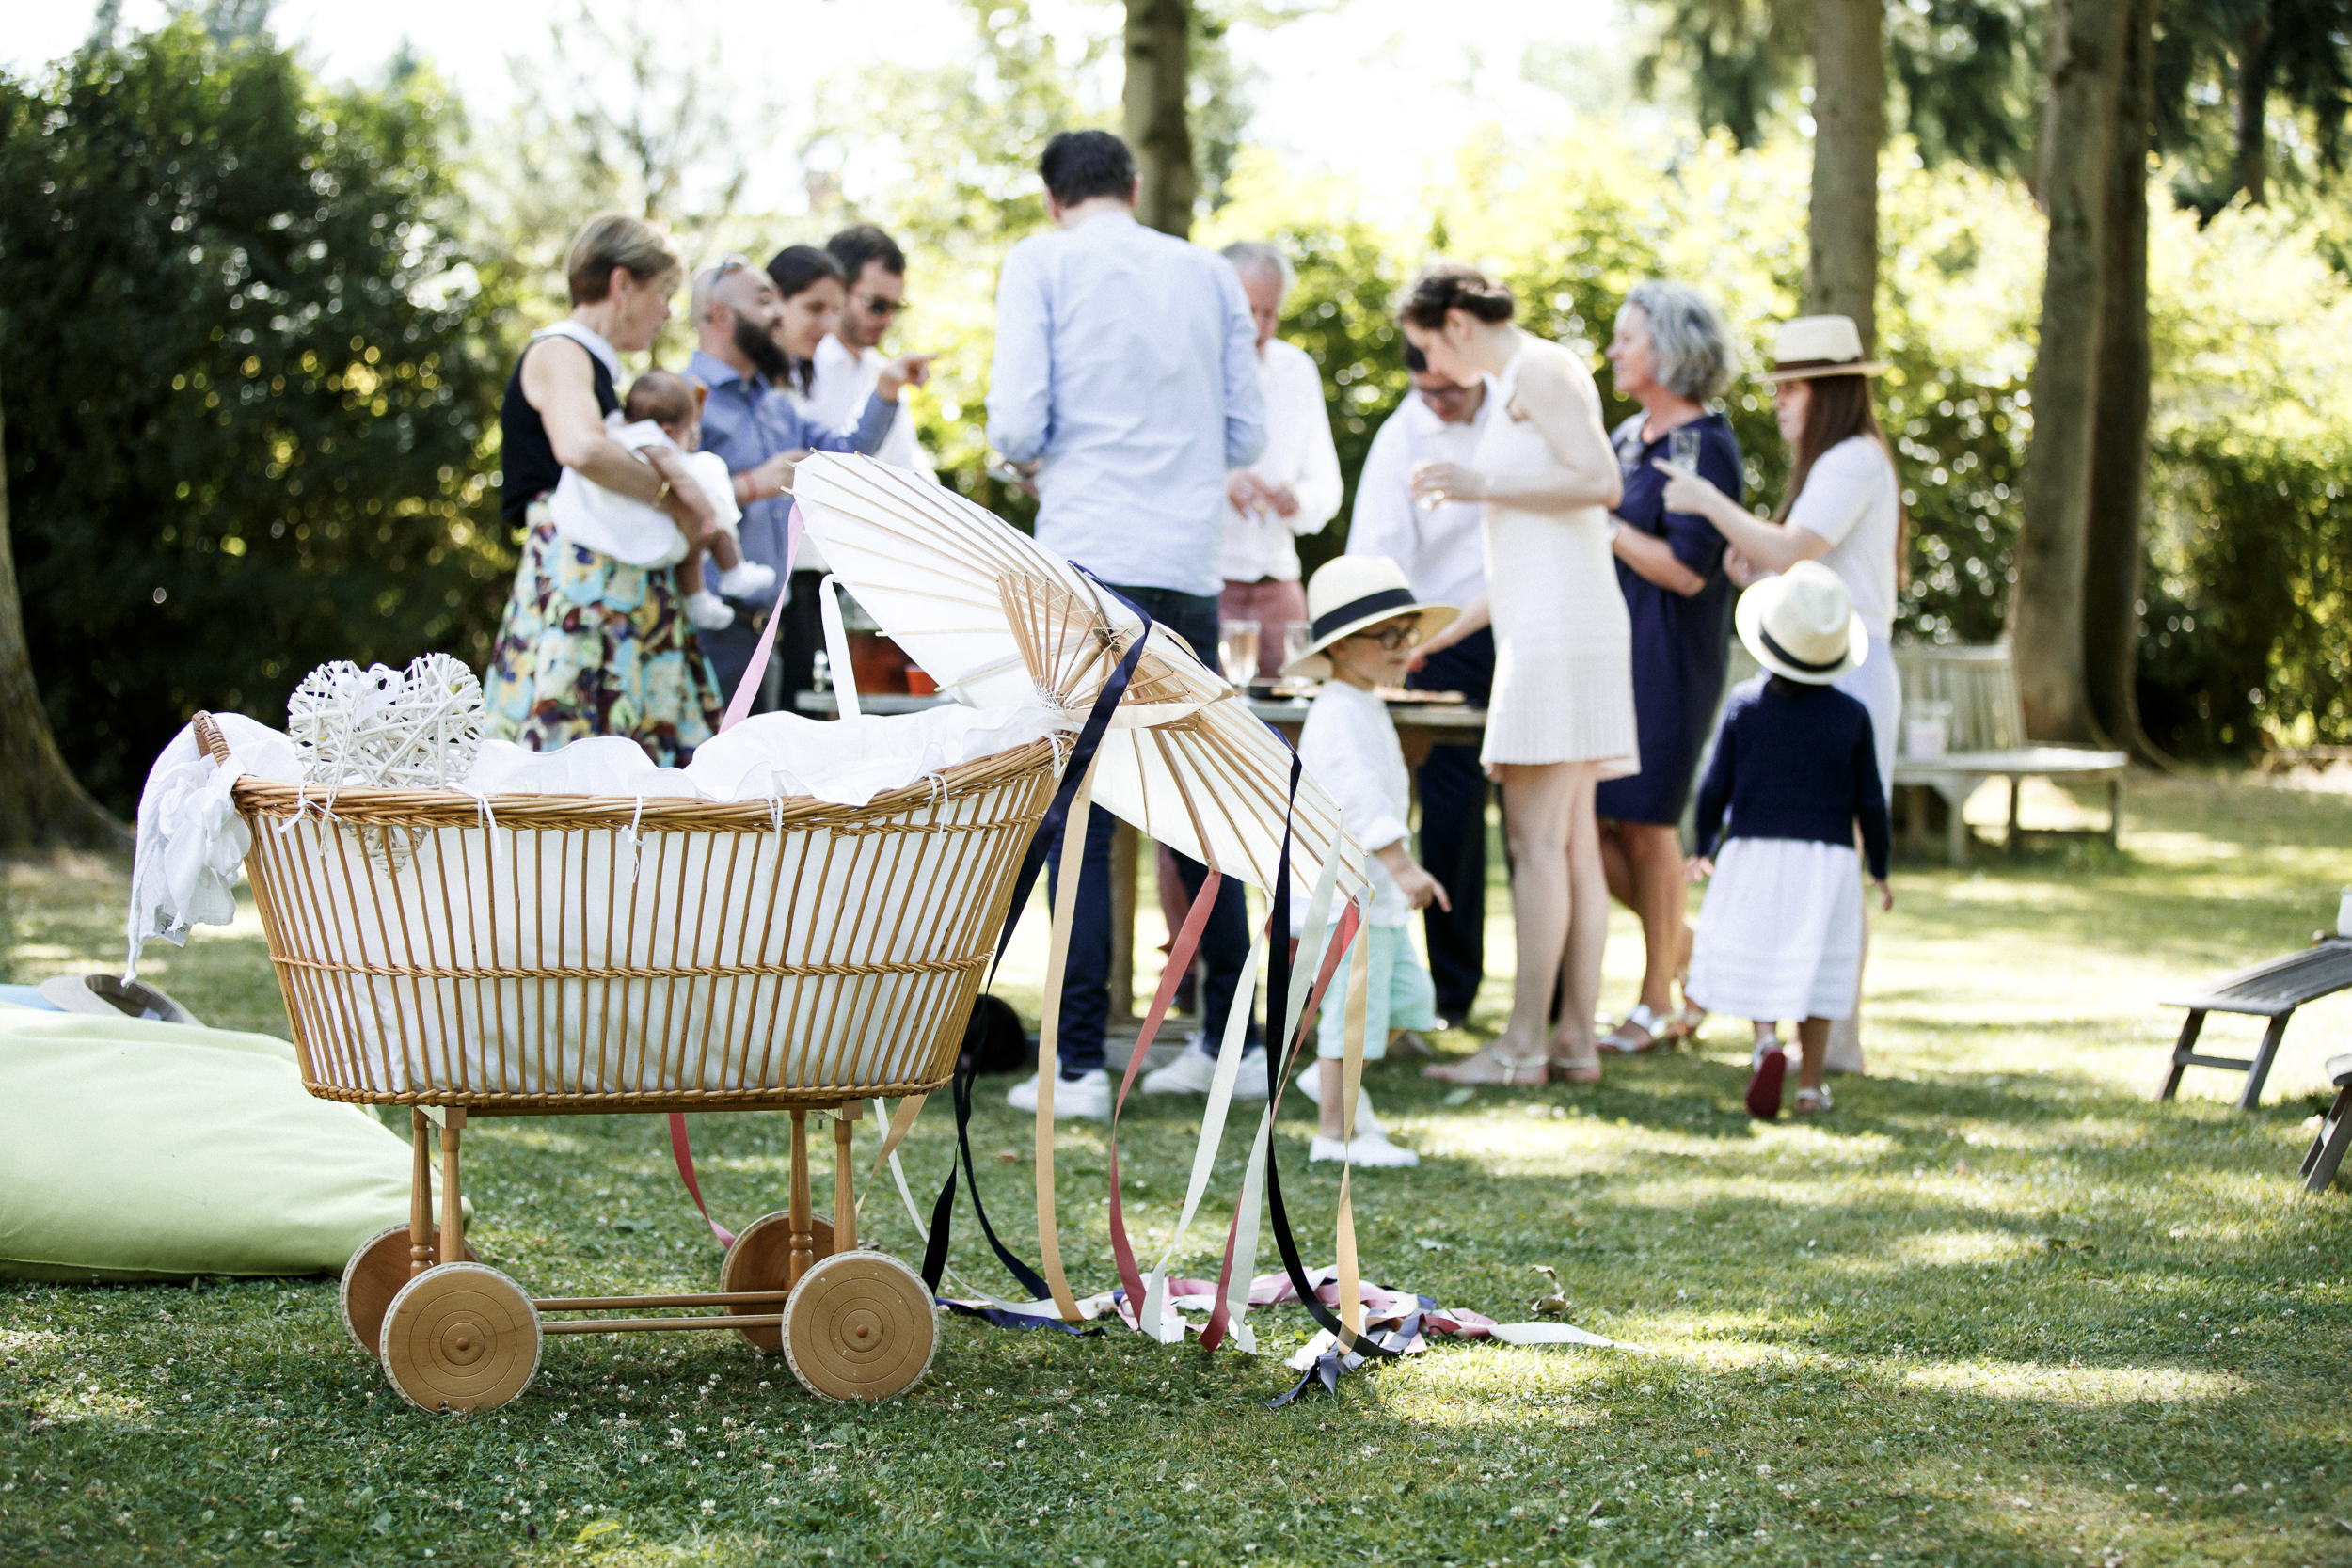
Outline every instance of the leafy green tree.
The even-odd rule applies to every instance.
[[[482,663],[513,560],[496,525],[492,438],[500,383],[491,311],[454,240],[445,142],[455,114],[430,72],[415,68],[379,90],[325,90],[265,35],[217,41],[186,13],[158,31],[85,50],[37,85],[0,80],[1,383],[9,388],[7,461],[24,624],[42,698],[67,759],[103,801],[126,809],[156,752],[193,707],[236,708],[279,723],[290,687],[323,659],[397,660],[442,647]]]

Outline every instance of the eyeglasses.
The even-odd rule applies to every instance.
[[[1421,628],[1418,622],[1410,626],[1392,626],[1377,631],[1363,631],[1351,634],[1349,640],[1369,640],[1376,641],[1384,651],[1392,653],[1404,648],[1415,647],[1423,640]]]

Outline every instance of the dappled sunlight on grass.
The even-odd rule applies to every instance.
[[[1268,1412],[1311,1324],[1298,1309],[1253,1312],[1260,1357],[946,1320],[932,1377],[905,1401],[867,1407],[821,1404],[726,1335],[551,1340],[533,1393],[493,1418],[440,1422],[405,1410],[342,1336],[326,1279],[126,1289],[0,1288],[0,1560],[290,1561],[646,1564],[1129,1562],[1746,1564],[2302,1563],[2337,1560],[2352,1493],[2341,1350],[2352,1326],[2352,1199],[2301,1196],[2293,1180],[2327,1051],[2352,1048],[2352,999],[2306,1009],[2258,1115],[2233,1110],[2234,1076],[2193,1070],[2181,1104],[2148,1100],[2180,1018],[2155,1002],[2185,984],[2301,945],[2352,877],[2352,800],[2217,780],[2133,780],[2122,855],[2082,844],[1982,855],[1973,870],[1899,865],[1897,911],[1874,926],[1866,1077],[1838,1077],[1832,1116],[1758,1124],[1744,1115],[1748,1025],[1716,1018],[1695,1050],[1608,1063],[1602,1085],[1452,1095],[1403,1058],[1366,1070],[1380,1113],[1422,1165],[1354,1173],[1364,1275],[1511,1322],[1557,1273],[1571,1322],[1643,1352],[1448,1342]],[[484,1120],[470,1138],[476,1247],[535,1291],[710,1289],[718,1254],[677,1184],[658,1117]],[[15,979],[119,961],[120,868],[82,860],[14,869]],[[1173,1230],[1202,1109],[1197,1097],[1136,1097],[1120,1132],[1129,1231],[1148,1262]],[[282,1033],[284,1018],[247,905],[239,928],[155,952],[166,983],[214,1022]],[[746,1113],[690,1118],[713,1213],[735,1226],[783,1202],[787,1118]],[[1033,1125],[982,1081],[970,1133],[989,1212],[1009,1248],[1035,1260]],[[1061,1250],[1081,1295],[1112,1283],[1099,1125],[1057,1133]],[[903,1147],[917,1220],[883,1177],[860,1216],[864,1240],[913,1259],[955,1143],[944,1095]],[[1277,1130],[1283,1187],[1310,1266],[1328,1260],[1337,1168],[1305,1163],[1313,1109],[1291,1097]],[[1178,1270],[1215,1275],[1257,1107],[1238,1104]],[[1501,1022],[1511,926],[1497,884],[1490,982],[1470,1027],[1439,1037],[1442,1053],[1470,1051]],[[1031,914],[998,988],[1033,1018],[1045,927]],[[1615,914],[1603,1011],[1630,1003],[1642,958],[1632,923]],[[952,1262],[975,1287],[1016,1294],[963,1208]],[[2251,1031],[2217,1019],[2208,1039],[2241,1051]],[[2026,820],[2058,821],[2058,803],[2031,793]],[[141,1544],[121,1513],[172,1530]],[[816,1162],[816,1201],[830,1204],[830,1157]]]

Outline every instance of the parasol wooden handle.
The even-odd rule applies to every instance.
[[[201,750],[217,764],[225,765],[231,760],[230,749],[209,711],[199,710],[190,719]]]

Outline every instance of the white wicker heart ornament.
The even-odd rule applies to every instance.
[[[421,655],[401,673],[380,664],[364,671],[344,660],[323,665],[307,676],[288,700],[289,734],[304,760],[306,781],[334,786],[359,785],[411,789],[445,789],[468,775],[481,745],[485,714],[480,682],[463,663],[442,653]]]

